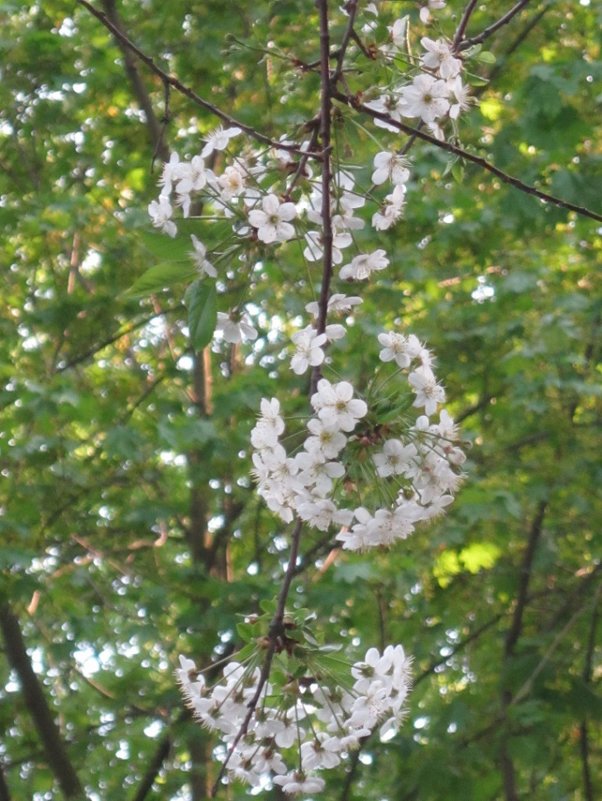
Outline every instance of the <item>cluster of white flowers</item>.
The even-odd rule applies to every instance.
[[[345,325],[330,323],[332,313],[352,314],[363,298],[335,292],[305,306],[314,321],[292,334],[291,370],[300,376],[313,369],[310,417],[303,423],[286,423],[279,399],[262,399],[260,416],[251,433],[253,471],[261,497],[280,520],[332,533],[344,549],[363,551],[373,547],[389,547],[447,509],[460,483],[465,457],[454,422],[444,407],[445,393],[434,374],[432,353],[414,336],[388,330],[379,334],[379,363],[362,394],[348,381],[321,377],[328,345],[346,335]],[[387,231],[402,218],[411,177],[409,160],[397,149],[382,149],[374,155],[370,192],[363,191],[370,181],[348,165],[335,165],[328,194],[312,171],[312,158],[302,158],[309,145],[281,138],[276,147],[253,150],[248,143],[236,157],[229,152],[239,128],[220,128],[207,137],[199,155],[182,162],[175,153],[162,171],[160,196],[147,207],[154,225],[172,237],[177,235],[175,209],[188,218],[199,203],[227,220],[229,248],[213,250],[192,234],[190,255],[201,277],[218,279],[221,259],[230,265],[217,290],[222,295],[236,270],[231,254],[246,250],[245,267],[251,284],[267,252],[297,240],[309,268],[317,262],[334,263],[340,282],[368,281],[390,265],[386,250],[363,248],[357,234],[369,219],[375,231]],[[242,780],[258,790],[276,785],[286,794],[317,793],[326,785],[319,771],[335,767],[378,728],[382,740],[389,740],[399,729],[410,681],[410,660],[400,645],[368,650],[363,660],[351,665],[337,658],[322,670],[319,647],[313,651],[286,637],[277,645],[271,634],[257,639],[223,668],[222,677],[211,686],[189,658],[181,657],[177,676],[194,717],[221,738],[214,754],[230,777]],[[408,75],[365,105],[396,120],[420,120],[437,138],[443,138],[442,124],[456,119],[469,105],[468,91],[462,81],[463,60],[450,41],[423,37],[420,57],[407,57],[408,20],[402,17],[389,26],[390,40],[379,48],[388,65],[410,64]],[[244,311],[244,300],[228,312],[218,312],[217,332],[227,342],[253,341],[258,335]],[[371,1],[364,10],[371,16],[361,31],[371,37],[379,30],[377,5]],[[375,187],[388,192],[371,218],[362,210]],[[445,0],[426,0],[419,17],[426,25]],[[326,216],[332,230],[330,259],[324,260]],[[376,119],[377,127],[399,133],[394,127]]]
[[[468,89],[461,79],[463,63],[452,43],[441,37],[435,40],[425,36],[420,39],[423,51],[419,59],[421,71],[408,82],[404,81],[391,87],[366,105],[376,111],[387,114],[399,123],[404,118],[412,120],[419,118],[439,139],[444,137],[440,122],[446,117],[455,120],[470,104]],[[395,21],[389,28],[390,42],[380,46],[380,51],[387,60],[393,64],[400,58],[407,62],[407,42],[409,18],[406,16]],[[421,18],[426,24],[431,18],[430,11],[444,7],[444,0],[429,0],[428,5],[421,9]],[[395,132],[396,129],[385,121],[376,119],[375,125]]]
[[[210,688],[192,660],[181,656],[177,676],[187,702],[196,718],[207,728],[220,734],[223,746],[216,749],[217,758],[225,762],[229,775],[257,787],[279,785],[286,794],[320,792],[325,782],[317,773],[321,770],[335,767],[368,736],[380,727],[381,738],[388,741],[397,731],[404,717],[404,703],[409,689],[411,662],[401,645],[386,647],[382,654],[375,647],[368,650],[364,659],[353,664],[345,686],[325,684],[309,671],[307,676],[292,678],[283,688],[266,681],[242,737],[238,735],[248,716],[249,708],[257,694],[261,671],[258,666],[245,666],[235,661],[229,662],[223,669],[222,679]]]
[[[192,233],[190,255],[201,277],[217,279],[220,260],[232,265],[231,253],[238,247],[258,244],[275,248],[296,239],[301,240],[303,256],[310,264],[323,259],[323,186],[312,174],[311,159],[299,164],[300,155],[310,147],[308,142],[295,143],[283,136],[274,148],[253,148],[247,143],[238,155],[231,154],[234,139],[242,133],[240,127],[218,128],[206,136],[199,154],[183,160],[174,152],[161,171],[159,197],[147,206],[153,225],[172,237],[177,236],[176,208],[186,219],[199,207],[231,220],[234,245],[213,253],[199,237]],[[462,81],[463,60],[450,40],[421,37],[422,55],[411,59],[410,77],[390,86],[366,106],[395,118],[419,119],[438,137],[444,136],[441,126],[446,118],[454,120],[469,106],[468,90]],[[333,175],[330,190],[330,215],[332,227],[332,262],[339,267],[339,279],[346,281],[365,281],[390,264],[384,249],[357,253],[345,259],[343,252],[355,244],[354,233],[366,226],[366,220],[357,214],[366,205],[366,192],[357,186],[353,168],[339,166]],[[389,183],[391,189],[370,218],[373,229],[386,232],[403,216],[410,173],[408,160],[393,149],[380,151],[375,155],[372,182],[376,188]],[[298,374],[323,362],[323,346],[334,337],[327,332],[325,337],[310,326],[294,336],[298,351],[292,367]],[[217,332],[226,342],[254,341],[257,333],[240,304],[221,312]],[[379,46],[382,56],[392,66],[407,61],[408,17],[402,17],[389,26],[389,41]],[[445,7],[445,0],[429,0],[419,15],[425,24],[431,21],[431,11]],[[370,19],[366,29],[367,36],[376,31],[377,5],[371,2],[365,10]],[[253,257],[238,269],[253,270],[262,257]],[[278,186],[283,174],[296,176],[287,187]],[[396,130],[377,118],[374,124],[389,130]]]
[[[337,537],[346,549],[361,550],[375,546],[388,546],[412,533],[417,523],[435,518],[450,504],[461,480],[460,467],[465,459],[453,421],[445,409],[440,410],[437,422],[430,419],[445,400],[444,390],[437,382],[432,367],[432,355],[414,335],[405,336],[394,331],[379,334],[381,362],[395,362],[413,397],[412,406],[419,412],[410,419],[408,412],[383,426],[378,419],[378,402],[370,414],[367,402],[354,396],[354,389],[348,381],[332,383],[323,377],[317,384],[317,391],[310,399],[315,414],[307,421],[304,440],[294,455],[289,455],[280,441],[286,429],[278,399],[262,400],[260,417],[251,434],[254,470],[259,492],[271,510],[290,523],[296,515],[312,527],[325,531],[334,525],[340,528]],[[361,464],[364,474],[369,470],[379,489],[378,495],[388,500],[373,511],[352,502],[363,493],[353,491],[355,464]],[[327,338],[324,333],[306,341],[315,343],[316,358],[309,349],[304,357],[308,364],[322,362],[323,352],[320,346]]]

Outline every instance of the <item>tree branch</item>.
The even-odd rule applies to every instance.
[[[535,553],[542,532],[543,522],[547,506],[547,501],[541,501],[538,506],[531,528],[520,571],[518,592],[511,625],[505,638],[504,653],[505,658],[509,658],[514,654],[514,650],[522,629],[523,620],[528,594],[528,588],[532,573],[532,566]]]
[[[459,41],[456,45],[457,49],[464,50],[474,45],[482,43],[500,28],[507,24],[528,4],[530,0],[519,0],[509,11],[494,23],[486,28],[479,34],[473,37]]]
[[[320,136],[323,156],[321,181],[322,197],[321,204],[323,257],[322,262],[322,277],[318,309],[317,331],[320,335],[325,331],[331,280],[333,269],[333,235],[331,205],[331,183],[332,179],[331,140],[332,90],[329,59],[330,55],[330,41],[328,11],[328,0],[316,0],[320,22],[320,65],[321,87]],[[315,392],[321,375],[321,370],[319,365],[312,369],[310,388],[310,395]]]
[[[354,29],[355,19],[357,14],[358,0],[350,0],[345,7],[349,15],[347,25],[337,56],[337,64],[332,79],[333,85],[337,83],[342,74],[343,70],[345,56],[350,42],[354,37]],[[323,69],[322,56],[320,61],[321,73]]]
[[[8,661],[18,677],[25,702],[45,751],[49,767],[53,773],[66,799],[80,800],[85,797],[82,785],[67,752],[41,684],[32,667],[18,620],[6,601],[0,604],[0,623]]]
[[[162,125],[156,117],[150,97],[145,85],[141,78],[137,68],[136,61],[131,50],[127,47],[121,39],[115,36],[116,42],[123,54],[125,71],[130,81],[135,96],[145,115],[150,140],[153,151],[153,156],[157,156],[163,161],[169,161],[169,149],[164,139],[165,124]],[[115,0],[102,0],[102,4],[105,10],[106,18],[111,22],[115,29],[120,31],[125,36],[121,22],[118,14]]]
[[[248,703],[248,710],[242,723],[232,743],[215,781],[211,793],[212,798],[216,793],[219,783],[225,772],[229,761],[238,744],[246,732],[249,724],[261,697],[264,688],[269,678],[272,662],[279,641],[284,631],[283,627],[286,603],[295,572],[295,568],[299,552],[300,537],[303,526],[303,520],[297,519],[292,535],[291,548],[287,568],[280,591],[276,611],[268,629],[268,644],[254,695]]]
[[[532,523],[526,548],[524,554],[520,571],[517,598],[510,627],[505,638],[503,656],[504,663],[508,662],[514,654],[515,647],[522,630],[523,619],[526,606],[534,556],[540,539],[547,505],[546,500],[539,503]],[[500,745],[500,767],[505,801],[519,801],[514,764],[509,747],[509,733],[504,731]],[[510,687],[502,687],[501,696],[501,720],[505,721],[509,707],[516,701]]]
[[[4,770],[4,766],[0,760],[0,801],[11,801],[11,796],[10,792],[5,776]]]
[[[410,136],[416,137],[436,147],[477,165],[506,183],[526,193],[544,201],[586,217],[602,222],[602,215],[596,212],[561,199],[540,190],[533,186],[526,184],[517,178],[506,173],[486,160],[469,152],[462,148],[449,142],[439,140],[418,127],[414,128],[394,119],[389,115],[378,111],[367,106],[354,96],[334,90],[333,97],[343,103],[374,118],[385,122]]]
[[[580,734],[579,741],[583,783],[583,791],[585,801],[594,801],[595,797],[590,765],[590,758],[589,735],[587,717],[584,717],[579,728]],[[584,666],[582,675],[583,681],[587,684],[591,684],[592,674],[593,660],[596,638],[596,632],[598,620],[598,604],[602,585],[599,585],[595,596]]]
[[[189,99],[195,104],[217,117],[224,123],[230,126],[239,128],[251,137],[262,143],[282,150],[302,155],[306,152],[294,146],[273,139],[232,117],[198,95],[190,88],[155,64],[154,60],[137,47],[127,36],[109,20],[106,14],[97,10],[88,0],[76,0],[79,4],[85,8],[103,24],[115,37],[119,41],[128,48],[164,82]],[[317,159],[321,158],[320,154],[312,153],[311,156]]]
[[[172,744],[172,735],[168,730],[160,740],[156,750],[149,763],[135,794],[132,798],[132,801],[145,801],[146,797],[151,791],[154,783],[161,769],[164,762],[169,755]],[[181,714],[179,720],[183,719]]]
[[[462,16],[453,38],[452,49],[454,51],[458,51],[463,40],[464,34],[470,19],[476,7],[478,0],[469,0],[469,1],[463,12]]]

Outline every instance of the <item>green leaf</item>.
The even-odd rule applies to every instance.
[[[196,275],[196,271],[189,260],[185,261],[179,259],[178,261],[162,262],[153,266],[140,276],[131,287],[127,290],[126,294],[130,296],[142,296],[157,292],[183,281],[188,280]]]
[[[243,641],[248,643],[252,641],[259,633],[257,626],[249,623],[241,622],[236,624],[236,629],[238,634]]]
[[[489,64],[496,64],[496,57],[492,52],[488,51],[481,51],[476,55],[476,60],[482,63]]]
[[[196,349],[201,349],[209,343],[215,329],[217,318],[216,289],[214,284],[203,283],[197,280],[186,290],[185,299],[188,310],[188,319],[189,335],[192,346]]]
[[[172,238],[165,234],[148,231],[140,231],[136,234],[139,236],[144,248],[148,251],[158,260],[163,261],[184,260],[193,249],[189,232],[185,233],[181,230],[185,223],[188,223],[187,228],[191,228],[192,221],[188,220],[179,222],[180,231],[177,236]],[[191,230],[196,230],[196,227]]]

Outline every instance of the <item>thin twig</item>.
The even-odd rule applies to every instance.
[[[478,0],[469,0],[469,1],[463,12],[462,16],[453,38],[452,50],[457,52],[460,48],[460,44],[462,43],[465,32],[470,19],[476,7]]]
[[[358,0],[349,0],[346,7],[349,16],[346,29],[339,49],[337,55],[337,63],[332,78],[332,83],[336,84],[342,74],[345,56],[350,42],[353,38],[355,20],[357,13]]]

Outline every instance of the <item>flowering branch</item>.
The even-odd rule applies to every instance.
[[[87,0],[76,0],[79,4],[85,8],[94,16],[114,35],[116,39],[128,48],[157,75],[161,78],[164,83],[171,86],[177,91],[191,100],[197,105],[217,117],[229,126],[236,127],[258,141],[276,148],[297,154],[305,155],[305,152],[290,144],[279,142],[263,134],[252,127],[237,120],[206,100],[201,97],[175,77],[166,72],[155,63],[153,58],[147,55],[139,48],[117,27],[111,21],[104,13],[99,11]],[[320,159],[320,153],[311,153],[313,158]]]
[[[520,190],[541,200],[576,213],[581,216],[587,217],[602,222],[602,215],[585,207],[564,200],[536,188],[505,172],[481,157],[477,156],[462,148],[449,142],[439,139],[418,127],[415,128],[397,120],[387,113],[381,112],[363,103],[355,96],[334,90],[331,96],[343,103],[411,136],[421,139],[432,145],[479,166],[497,177],[502,181]]]

